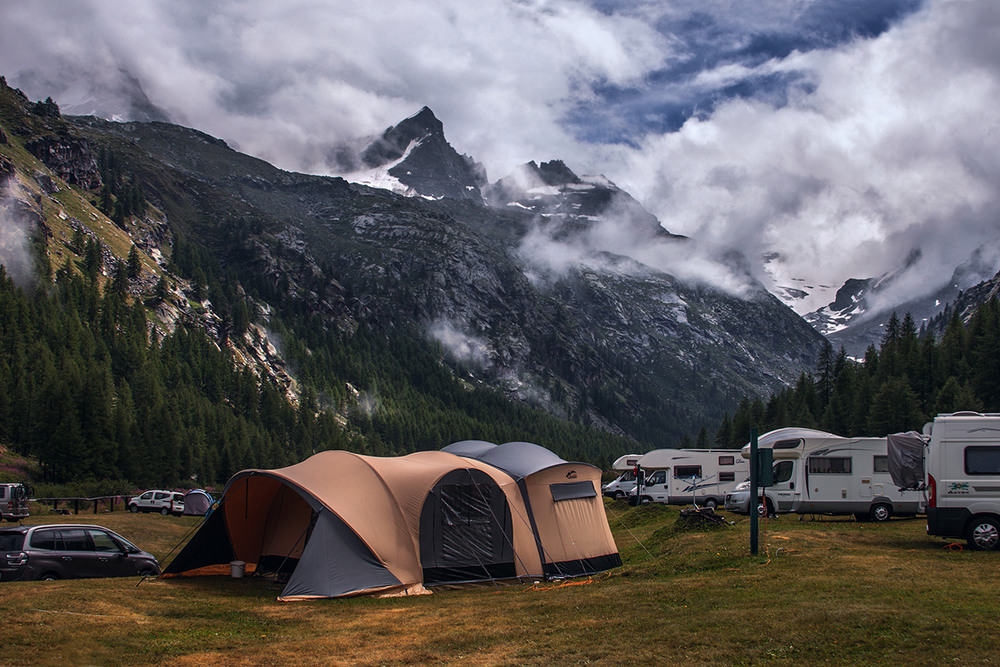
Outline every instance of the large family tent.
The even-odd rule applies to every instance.
[[[500,445],[478,441],[463,441],[446,446],[443,451],[488,464],[506,472],[516,480],[525,502],[537,543],[545,577],[550,579],[591,574],[620,566],[621,561],[608,524],[600,491],[601,470],[589,464],[567,462],[546,448],[528,442],[512,442]]]
[[[232,561],[244,561],[251,572],[280,574],[288,578],[279,599],[286,600],[376,593],[397,594],[426,592],[425,586],[509,579],[536,579],[595,571],[597,561],[591,557],[595,540],[606,546],[601,554],[607,567],[620,564],[602,509],[600,525],[575,515],[583,509],[571,503],[562,514],[538,500],[541,511],[528,509],[532,488],[548,479],[542,474],[525,482],[491,462],[443,451],[421,452],[397,458],[370,457],[343,451],[325,451],[295,465],[275,470],[246,470],[235,475],[227,484],[217,507],[165,571],[166,575],[218,573]],[[551,493],[600,499],[586,464],[566,464],[580,470],[591,491],[569,489],[561,478]],[[565,476],[573,472],[556,466],[541,471]],[[543,554],[557,554],[555,559],[543,560]],[[552,535],[540,536],[538,530],[553,531]]]

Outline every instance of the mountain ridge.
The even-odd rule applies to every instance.
[[[749,392],[760,396],[784,386],[814,362],[823,339],[759,285],[740,298],[704,282],[684,280],[623,254],[588,246],[578,260],[542,277],[524,251],[546,216],[510,207],[489,208],[471,198],[412,198],[338,178],[285,172],[198,131],[163,123],[115,123],[90,117],[65,118],[67,134],[118,153],[170,229],[147,253],[169,263],[179,249],[193,247],[212,256],[251,298],[254,320],[264,321],[267,312],[277,310],[323,324],[331,336],[349,338],[361,327],[385,333],[413,330],[440,350],[440,362],[469,387],[486,387],[569,420],[651,444],[675,443]],[[562,238],[574,241],[582,232],[566,228]],[[564,220],[592,221],[585,216],[567,213]],[[197,262],[188,280],[197,288]],[[690,243],[667,235],[664,244]]]

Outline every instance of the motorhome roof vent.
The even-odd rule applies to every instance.
[[[773,444],[773,449],[793,449],[797,447],[802,444],[802,439],[788,439],[784,440],[778,441]]]
[[[952,416],[961,417],[974,417],[972,416],[978,417],[983,416],[981,413],[973,411],[959,411],[952,413]]]

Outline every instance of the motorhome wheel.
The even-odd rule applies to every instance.
[[[615,491],[612,495],[613,499],[616,500],[622,500],[625,496],[624,492],[620,491]]]
[[[717,508],[718,504],[717,500],[713,498],[709,498],[703,502],[703,506],[707,508],[713,509]]]
[[[888,521],[892,514],[892,508],[888,505],[880,503],[872,507],[870,511],[870,517],[872,521],[881,522]]]
[[[765,517],[765,504],[766,506],[766,517],[772,518],[776,516],[776,515],[771,502],[768,498],[763,505],[759,503],[757,508],[758,516]]]
[[[975,519],[970,523],[967,536],[967,540],[970,548],[977,550],[996,550],[1000,545],[1000,522],[993,518],[989,517],[980,517]]]

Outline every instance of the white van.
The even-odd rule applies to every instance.
[[[967,412],[939,415],[924,427],[927,503],[927,534],[944,537],[966,539],[970,548],[982,550],[995,550],[1000,548],[1000,414],[984,414]]]
[[[638,454],[628,454],[617,459],[613,465],[613,470],[621,473],[616,479],[602,487],[602,494],[616,499],[623,499],[632,493],[636,487],[634,469],[642,455]]]
[[[658,449],[647,453],[638,462],[645,474],[640,503],[657,502],[671,504],[686,504],[693,503],[712,508],[721,505],[727,493],[749,476],[749,462],[736,450],[704,449]]]
[[[801,514],[853,515],[859,520],[885,521],[894,516],[911,516],[920,511],[921,495],[918,491],[899,491],[889,473],[887,438],[848,438],[812,429],[784,428],[769,432],[758,439],[758,448],[771,448],[773,457],[773,484],[764,490],[767,513],[794,512]],[[726,500],[726,508],[743,513],[749,512],[749,490],[732,494]],[[749,458],[749,448],[748,444],[741,450],[744,457]]]

